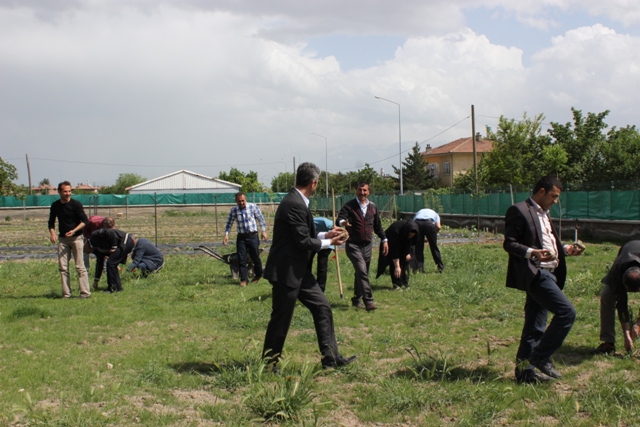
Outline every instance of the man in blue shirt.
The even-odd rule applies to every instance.
[[[327,279],[328,261],[330,255],[335,246],[331,245],[329,248],[321,250],[317,252],[317,269],[316,279],[322,291],[325,292]],[[333,227],[333,222],[327,218],[321,217],[314,217],[314,224],[317,232],[329,232]],[[312,269],[313,260],[316,254],[315,252],[313,252],[309,261],[309,270]]]
[[[160,270],[164,265],[164,259],[162,253],[157,249],[155,245],[148,240],[143,238],[133,238],[134,247],[131,253],[132,262],[128,267],[128,271],[132,271],[137,268],[141,271],[143,277],[147,277],[149,273],[154,273]]]
[[[259,256],[258,221],[260,222],[262,239],[267,241],[266,226],[264,218],[258,206],[252,203],[247,203],[245,194],[239,191],[235,198],[237,205],[231,209],[225,229],[225,236],[223,240],[223,245],[227,246],[228,240],[228,236],[234,221],[237,222],[238,233],[236,243],[240,275],[241,282],[240,286],[246,286],[248,282],[247,259],[247,253],[252,260],[254,267],[254,277],[251,283],[257,283],[263,275],[263,267]]]
[[[424,273],[424,244],[425,238],[427,239],[432,256],[439,272],[442,272],[444,267],[440,251],[437,245],[437,235],[441,227],[441,223],[439,215],[434,210],[425,208],[418,211],[414,216],[414,220],[418,225],[420,233],[415,249],[418,269]]]

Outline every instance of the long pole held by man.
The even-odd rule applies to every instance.
[[[337,272],[339,288],[340,296],[341,299],[344,299],[343,289],[341,277],[339,258],[338,251],[339,247],[336,245],[335,250],[336,268]],[[336,224],[336,218],[335,199],[334,190],[332,187],[332,215],[333,223]]]

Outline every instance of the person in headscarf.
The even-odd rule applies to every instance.
[[[412,220],[400,220],[393,223],[385,232],[388,242],[388,253],[385,257],[381,245],[378,261],[377,277],[380,277],[386,270],[390,265],[392,281],[395,290],[403,287],[408,289],[408,269],[411,258],[412,249],[415,245],[420,234],[418,225]]]

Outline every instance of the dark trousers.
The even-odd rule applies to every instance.
[[[365,303],[369,303],[373,302],[372,290],[369,281],[369,275],[368,277],[372,252],[372,243],[351,243],[347,241],[346,246],[346,253],[348,257],[353,265],[355,271],[354,288],[354,296],[351,301],[355,303],[362,299]]]
[[[332,310],[329,302],[310,272],[307,272],[305,278],[300,286],[293,288],[277,282],[272,282],[272,312],[266,333],[263,351],[263,357],[268,358],[270,363],[277,363],[281,355],[290,326],[297,299],[311,312],[315,327],[320,352],[325,362],[333,361],[340,356],[335,337]]]
[[[118,266],[120,264],[125,264],[128,254],[133,250],[134,246],[133,239],[129,238],[123,246],[119,246],[114,252],[110,253],[106,261],[106,269],[108,290],[115,292],[121,291],[123,290],[119,273]],[[96,277],[98,276],[98,272],[101,272],[104,267],[105,259],[104,254],[96,253]]]
[[[443,264],[441,254],[437,245],[437,229],[435,223],[430,220],[415,220],[420,230],[420,235],[417,241],[415,250],[417,263],[420,270],[424,271],[424,238],[427,238],[432,257],[439,271],[443,270]]]
[[[254,276],[259,279],[263,274],[263,269],[259,253],[259,238],[257,233],[252,233],[242,234],[238,233],[236,243],[241,283],[242,282],[248,282],[247,255],[249,256],[253,263],[254,269]]]
[[[516,357],[516,378],[522,378],[531,373],[534,368],[527,361],[532,358],[545,360],[551,357],[560,347],[570,331],[576,316],[575,308],[557,285],[555,277],[552,273],[541,269],[538,275],[532,284],[527,294],[524,310],[525,319],[520,343]],[[548,327],[547,323],[548,311],[554,315]]]
[[[332,252],[332,249],[322,249],[317,253],[317,261],[316,276],[317,282],[324,293],[326,288],[328,265],[329,257]],[[316,255],[314,252],[309,262],[309,266],[308,267],[310,271],[312,270],[313,260]]]

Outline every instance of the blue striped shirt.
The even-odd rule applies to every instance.
[[[243,234],[256,232],[258,231],[257,222],[255,221],[259,220],[261,225],[261,230],[266,232],[266,225],[265,220],[258,206],[252,203],[247,203],[245,209],[241,209],[237,206],[232,207],[228,219],[225,229],[225,234],[229,234],[234,221],[237,221],[238,233]]]

